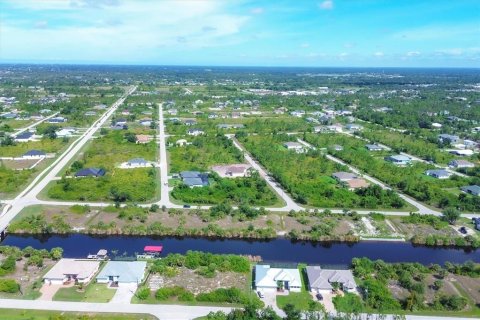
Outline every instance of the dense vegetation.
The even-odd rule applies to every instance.
[[[480,208],[480,198],[469,196],[463,193],[457,194],[448,191],[449,188],[456,188],[471,184],[479,184],[476,178],[465,178],[457,176],[453,176],[448,179],[441,180],[428,177],[424,174],[426,170],[434,168],[424,163],[416,162],[412,165],[407,167],[399,167],[387,162],[381,157],[377,157],[363,147],[365,143],[357,139],[341,135],[327,135],[329,134],[315,135],[306,135],[307,141],[319,147],[327,147],[334,144],[340,144],[345,148],[341,151],[329,151],[335,156],[396,188],[405,193],[419,200],[440,208],[455,207],[463,211],[478,211]]]
[[[352,192],[341,186],[330,176],[336,171],[347,171],[347,168],[327,159],[319,151],[311,150],[306,153],[300,154],[288,151],[283,147],[283,143],[292,139],[286,135],[279,134],[270,136],[253,136],[243,137],[241,141],[250,153],[265,166],[276,180],[300,203],[320,207],[359,208],[401,208],[405,204],[395,193],[382,190],[374,186],[366,189]]]
[[[198,204],[218,204],[226,201],[235,204],[259,205],[261,206],[272,205],[278,200],[275,194],[268,187],[264,179],[260,177],[258,173],[254,172],[250,177],[230,179],[228,178],[220,178],[216,173],[210,174],[210,186],[191,188],[186,185],[182,184],[174,188],[171,194],[173,198],[180,200],[187,203]]]

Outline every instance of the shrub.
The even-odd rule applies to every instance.
[[[150,288],[146,287],[142,287],[138,289],[136,295],[138,299],[143,300],[147,300],[150,295]]]
[[[16,293],[17,292],[20,290],[20,286],[15,280],[11,279],[0,279],[0,292]]]
[[[182,297],[184,299],[188,299],[192,297],[193,295],[192,293],[188,291],[184,288],[179,286],[176,286],[172,287],[166,287],[158,289],[155,295],[156,300],[164,301],[174,297],[178,297],[178,298]],[[180,300],[183,301],[193,301],[191,300]]]
[[[335,308],[338,312],[353,313],[360,313],[363,309],[363,304],[361,299],[358,295],[351,293],[345,293],[344,296],[336,296],[333,298],[333,302],[335,306]]]

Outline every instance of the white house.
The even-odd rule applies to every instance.
[[[76,129],[72,128],[63,128],[56,132],[56,136],[60,138],[67,137],[71,137],[76,131]]]
[[[282,145],[289,150],[293,150],[297,153],[303,153],[305,150],[305,146],[298,142],[287,142]]]
[[[146,265],[146,261],[108,261],[104,268],[100,272],[96,278],[98,283],[110,283],[115,284],[120,286],[122,285],[139,284],[143,281],[145,274]]]
[[[255,267],[255,284],[256,290],[261,291],[274,292],[278,289],[282,289],[294,292],[300,292],[302,285],[300,273],[298,269],[280,268],[271,268],[270,265],[263,265],[257,264]]]
[[[249,175],[249,169],[251,169],[251,166],[247,164],[234,164],[232,165],[220,165],[214,166],[212,167],[212,171],[216,172],[220,177],[225,178],[230,178],[245,177]]]
[[[144,159],[142,158],[136,158],[129,160],[129,161],[122,164],[122,168],[142,168],[149,167],[150,165],[150,163]]]
[[[410,157],[402,155],[390,155],[392,156],[385,157],[385,160],[399,166],[405,166],[411,164],[412,160]]]
[[[357,286],[352,273],[350,270],[345,270],[323,269],[319,266],[307,266],[306,268],[307,278],[308,276],[309,290],[312,292],[330,292],[333,288],[333,284],[336,283],[340,286],[339,289],[346,291],[351,292],[355,291]]]
[[[452,160],[448,165],[453,168],[471,168],[475,167],[474,163],[470,162],[466,160],[458,159],[454,160]]]
[[[204,131],[200,129],[189,129],[187,132],[188,135],[192,136],[196,136],[203,135],[204,133]]]
[[[88,283],[93,277],[98,270],[100,265],[100,261],[88,260],[64,259],[60,259],[43,277],[44,282],[50,284],[63,284],[71,281],[75,281],[79,283]]]

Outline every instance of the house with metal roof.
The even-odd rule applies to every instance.
[[[28,131],[21,133],[15,136],[14,140],[18,142],[26,142],[34,140],[34,133],[30,132],[31,131]]]
[[[85,168],[80,170],[75,173],[75,177],[99,177],[104,176],[106,172],[104,169],[98,168]]]
[[[133,158],[126,162],[124,166],[121,167],[128,168],[144,168],[149,166],[151,164],[143,158]]]
[[[448,165],[453,168],[471,168],[475,167],[474,163],[470,162],[466,160],[460,159],[457,159],[450,161]]]
[[[392,156],[385,157],[385,160],[399,166],[405,166],[411,164],[412,160],[410,157],[403,155],[390,155]]]
[[[354,291],[357,286],[352,273],[350,270],[345,270],[323,269],[319,266],[307,266],[306,271],[308,279],[308,284],[309,290],[313,292],[330,291],[334,288],[334,283],[338,283],[340,289],[344,291]]]
[[[303,153],[305,150],[305,146],[298,142],[286,142],[282,145],[288,150],[293,150],[297,153]]]
[[[25,159],[38,159],[42,158],[46,156],[45,152],[38,150],[30,150],[28,151],[22,155],[22,158]]]
[[[474,185],[470,185],[472,186],[465,186],[460,188],[463,192],[476,196],[480,196],[480,186]]]
[[[383,149],[384,148],[376,144],[366,144],[365,146],[368,151],[382,151]]]
[[[425,171],[425,174],[428,176],[435,177],[433,178],[440,179],[448,179],[451,175],[451,173],[443,169],[432,169],[434,170],[429,170]]]
[[[209,184],[208,177],[208,173],[203,173],[196,171],[184,171],[180,173],[180,177],[181,177],[184,184],[192,188],[195,187],[201,187],[208,186]]]
[[[273,268],[269,265],[265,265],[257,264],[255,267],[255,284],[256,290],[263,291],[268,291],[273,292],[278,290],[276,289],[283,289],[288,291],[297,292],[301,292],[302,285],[300,273],[298,269],[288,268]]]
[[[119,285],[140,284],[143,280],[145,276],[145,271],[147,263],[144,261],[108,261],[104,268],[100,272],[97,276],[96,279],[98,283],[109,283],[115,285]]]

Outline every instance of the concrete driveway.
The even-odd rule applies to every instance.
[[[122,285],[116,288],[117,289],[115,294],[111,300],[110,303],[129,304],[137,289],[137,284],[131,284],[127,285]]]
[[[37,299],[39,300],[48,301],[52,301],[52,299],[55,294],[58,290],[60,288],[73,286],[71,285],[65,285],[57,284],[59,285],[44,283],[40,289],[41,296]]]
[[[321,293],[323,297],[323,300],[318,302],[320,302],[324,307],[325,309],[328,313],[333,313],[335,312],[335,308],[333,302],[333,297],[337,295],[335,294],[330,291],[322,291]],[[316,293],[311,293],[314,301],[318,301],[318,300],[316,297]]]
[[[265,307],[271,307],[276,313],[282,317],[284,317],[286,316],[284,312],[284,311],[279,308],[278,307],[276,301],[277,292],[264,292],[264,298],[261,298],[265,305]]]

